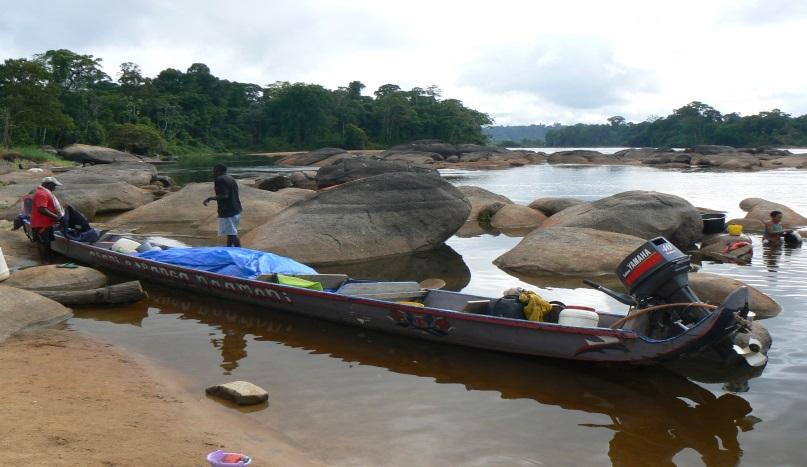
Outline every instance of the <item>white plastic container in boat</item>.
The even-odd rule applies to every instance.
[[[1,249],[0,250],[0,282],[4,281],[6,279],[10,276],[10,272]]]
[[[598,327],[599,317],[597,313],[593,311],[573,309],[563,309],[559,315],[558,324],[566,326],[585,327]]]
[[[140,243],[130,239],[126,238],[121,238],[115,241],[111,247],[111,250],[115,252],[127,254],[131,254],[135,253],[140,245]]]

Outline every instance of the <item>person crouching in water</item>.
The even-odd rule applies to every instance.
[[[30,218],[30,222],[33,240],[37,243],[41,261],[45,264],[52,264],[52,256],[51,243],[54,239],[54,227],[64,215],[64,211],[55,195],[52,193],[56,186],[62,185],[55,177],[45,177],[37,188],[33,196]]]
[[[781,223],[784,214],[780,211],[776,210],[771,212],[770,213],[770,221],[765,223],[765,229],[764,242],[765,242],[773,246],[779,246],[782,242],[782,238],[786,233]]]
[[[203,205],[207,206],[210,201],[216,201],[218,214],[218,234],[227,236],[227,247],[241,247],[238,235],[238,229],[242,208],[239,196],[239,191],[237,183],[233,177],[227,174],[227,167],[221,164],[217,164],[213,168],[215,196],[209,197],[203,201]]]

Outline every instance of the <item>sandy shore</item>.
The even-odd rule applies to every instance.
[[[11,339],[0,345],[0,367],[4,370],[3,383],[0,389],[0,434],[0,446],[4,464],[34,466],[139,466],[152,465],[195,466],[207,465],[205,455],[219,448],[247,453],[254,458],[253,465],[322,465],[316,459],[285,439],[281,431],[273,431],[256,425],[236,410],[226,407],[202,394],[190,394],[181,389],[177,375],[159,367],[139,356],[69,331],[48,330]]]

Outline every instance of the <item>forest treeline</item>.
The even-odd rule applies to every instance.
[[[673,111],[668,117],[650,119],[640,123],[631,123],[621,116],[608,117],[606,124],[578,124],[551,129],[546,133],[544,145],[548,147],[689,147],[701,144],[712,144],[742,147],[775,146],[781,147],[794,146],[807,146],[807,115],[794,117],[777,109],[746,116],[733,113],[723,114],[707,104],[695,101]]]
[[[73,143],[100,144],[141,153],[179,153],[202,150],[253,150],[276,151],[336,146],[348,149],[379,148],[419,139],[438,139],[452,143],[481,143],[486,140],[480,128],[493,122],[488,115],[466,107],[457,99],[444,99],[436,86],[404,90],[393,84],[382,85],[370,96],[361,95],[365,85],[356,80],[333,91],[316,84],[279,82],[264,86],[225,80],[214,76],[206,64],[194,63],[185,72],[168,67],[153,78],[143,76],[138,64],[123,62],[114,80],[102,70],[100,58],[61,49],[38,54],[32,58],[6,59],[0,67],[0,123],[4,145],[49,145],[60,147]]]

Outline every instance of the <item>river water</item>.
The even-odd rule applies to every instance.
[[[334,465],[738,465],[804,465],[807,400],[804,385],[807,372],[807,254],[800,248],[763,249],[758,236],[751,265],[704,263],[703,270],[736,277],[762,289],[781,303],[785,311],[764,323],[775,339],[766,369],[754,380],[726,382],[729,378],[717,373],[664,368],[609,368],[514,356],[406,339],[295,317],[146,284],[151,299],[126,308],[78,310],[68,326],[141,353],[190,377],[188,389],[200,393],[205,386],[226,380],[247,379],[270,391],[269,408],[243,413],[258,423],[279,429],[291,442]],[[729,217],[742,215],[737,204],[746,197],[761,197],[786,204],[807,214],[807,200],[803,196],[807,173],[789,170],[748,173],[725,173],[691,170],[674,171],[632,166],[555,166],[541,165],[486,172],[448,171],[443,174],[456,185],[476,185],[504,195],[523,205],[541,196],[570,196],[591,200],[634,188],[678,194],[696,205],[729,212]],[[595,291],[581,287],[578,279],[551,278],[525,283],[496,268],[491,261],[520,242],[519,237],[487,234],[449,239],[446,249],[430,254],[348,267],[350,275],[391,279],[446,278],[449,288],[487,295],[499,295],[503,289],[518,285],[536,290],[548,298],[611,309],[625,308]],[[271,168],[242,168],[243,173]]]

